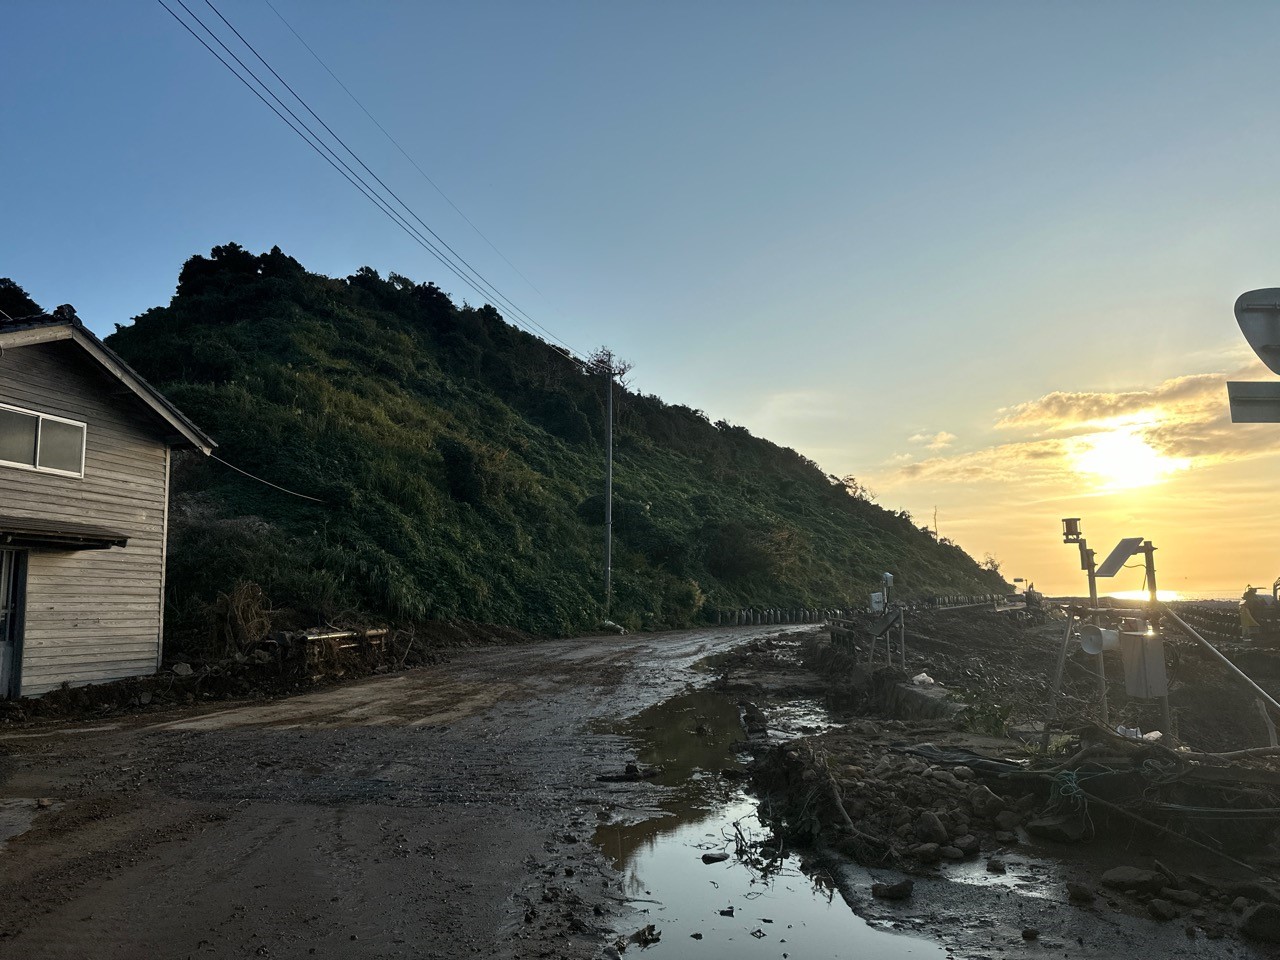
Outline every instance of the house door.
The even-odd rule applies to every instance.
[[[22,580],[19,563],[20,555],[17,551],[0,549],[0,700],[16,698],[19,691],[20,660]]]

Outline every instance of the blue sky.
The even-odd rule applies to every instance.
[[[731,420],[809,455],[831,472],[869,477],[885,503],[925,518],[935,504],[969,550],[1048,569],[1058,497],[1083,492],[1119,523],[1139,523],[1144,503],[1116,504],[1067,463],[1053,490],[1002,478],[962,485],[939,469],[906,476],[901,465],[934,457],[982,457],[1010,442],[999,411],[1060,390],[1082,394],[1144,390],[1185,374],[1230,372],[1247,360],[1230,308],[1243,289],[1278,284],[1274,39],[1280,11],[1274,4],[1112,3],[340,3],[273,0],[279,10],[532,285],[511,269],[406,162],[289,33],[264,0],[216,0],[219,8],[319,112],[433,227],[523,309],[581,351],[606,342],[636,363],[636,387]],[[341,180],[183,31],[158,3],[9,2],[0,47],[6,66],[0,170],[7,237],[0,266],[46,307],[69,301],[100,333],[171,297],[182,261],[228,240],[256,250],[277,244],[312,270],[342,276],[364,265],[436,282],[462,299],[477,299]],[[1259,462],[1235,454],[1165,477],[1149,495],[1191,509],[1207,488],[1249,487]],[[1247,496],[1241,502],[1234,553],[1248,553]],[[206,21],[217,20],[202,0],[186,1]]]

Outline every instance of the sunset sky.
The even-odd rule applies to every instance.
[[[527,313],[581,352],[605,343],[635,363],[635,387],[743,425],[814,459],[829,473],[863,478],[887,507],[908,509],[977,556],[995,553],[1008,577],[1029,577],[1049,592],[1083,591],[1075,550],[1061,544],[1059,518],[1077,515],[1100,554],[1125,535],[1154,540],[1162,588],[1235,591],[1280,577],[1273,509],[1280,427],[1231,425],[1224,380],[1269,378],[1239,335],[1231,305],[1244,289],[1280,285],[1275,55],[1280,6],[1270,3],[520,3],[271,2],[449,198],[423,179],[262,0],[215,0],[219,8],[326,121],[461,254]],[[437,282],[461,301],[479,299],[360,197],[186,33],[158,3],[18,2],[6,4],[4,149],[0,154],[6,233],[0,267],[47,307],[69,301],[99,333],[170,297],[183,260],[231,240],[258,251],[277,244],[315,271],[344,276],[362,265]],[[204,0],[186,2],[205,21],[219,22]],[[1141,573],[1126,570],[1116,589],[1139,588]]]

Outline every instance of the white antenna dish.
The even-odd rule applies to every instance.
[[[1258,356],[1272,372],[1280,374],[1280,288],[1267,288],[1245,292],[1237,300],[1235,306],[1235,316],[1245,338]]]

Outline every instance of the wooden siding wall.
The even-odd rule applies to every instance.
[[[65,477],[0,465],[0,514],[85,523],[120,532],[129,538],[128,547],[86,551],[31,550],[29,556],[21,676],[22,696],[40,695],[66,682],[76,685],[151,674],[157,667],[161,641],[168,451],[124,387],[96,369],[72,343],[53,343],[7,350],[0,357],[0,402],[87,422],[84,479]]]

